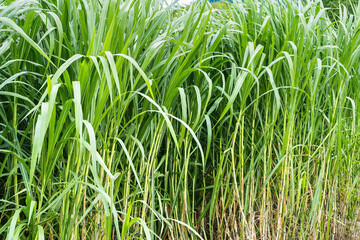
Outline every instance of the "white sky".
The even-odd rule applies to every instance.
[[[179,0],[179,3],[182,4],[189,4],[193,1],[191,0]]]
[[[187,5],[193,2],[193,0],[178,0],[178,4],[183,5]],[[175,1],[176,0],[164,0],[169,4]]]

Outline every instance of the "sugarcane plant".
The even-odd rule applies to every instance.
[[[331,15],[321,0],[292,1],[262,0],[235,1],[214,6],[207,1],[197,1],[186,7],[160,0],[0,0],[0,238],[5,239],[353,239],[359,238],[360,116],[360,6],[353,4],[351,12],[343,5],[336,16]]]

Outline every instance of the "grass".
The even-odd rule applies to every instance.
[[[360,6],[356,7],[353,15],[343,7],[333,22],[320,0],[296,1],[254,0],[229,4],[225,7],[215,7],[203,1],[184,8],[164,5],[160,0],[121,1],[117,0],[47,0],[7,0],[0,3],[0,187],[0,235],[2,239],[359,239],[360,116],[359,112],[360,96]]]

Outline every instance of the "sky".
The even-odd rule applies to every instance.
[[[193,1],[191,0],[179,0],[179,3],[182,4],[189,4]]]
[[[178,3],[181,5],[187,5],[191,3],[192,2],[194,1],[192,0],[178,0]],[[176,0],[166,0],[167,3],[171,3],[175,1]]]

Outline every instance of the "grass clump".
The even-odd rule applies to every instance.
[[[353,239],[359,238],[359,149],[360,7],[352,15],[344,8],[334,22],[329,16],[321,1],[300,1],[254,0],[229,4],[224,8],[214,8],[207,2],[194,3],[186,9],[164,4],[157,0],[120,1],[120,0],[2,1],[0,8],[0,156],[1,160],[0,173],[0,237],[7,239]]]

